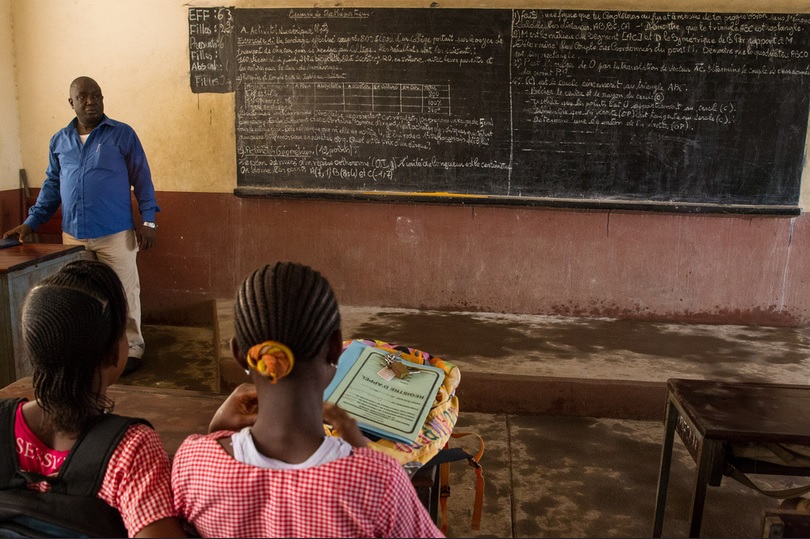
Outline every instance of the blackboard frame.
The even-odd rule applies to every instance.
[[[803,212],[799,205],[766,205],[716,204],[612,200],[546,198],[540,197],[506,197],[444,193],[353,192],[338,190],[300,190],[257,187],[238,187],[232,191],[238,198],[270,198],[300,200],[318,200],[352,202],[374,202],[392,204],[482,205],[489,206],[526,207],[581,210],[635,211],[669,213],[739,215],[798,216]]]

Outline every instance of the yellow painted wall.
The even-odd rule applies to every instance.
[[[95,78],[104,93],[105,111],[110,117],[130,124],[139,135],[149,157],[156,189],[195,192],[229,192],[235,187],[234,94],[191,94],[189,83],[187,3],[178,1],[162,0],[82,0],[74,2],[59,0],[12,0],[12,9],[19,75],[20,115],[23,127],[21,134],[23,163],[33,184],[40,185],[47,165],[47,147],[50,137],[75,117],[67,101],[70,83],[76,76],[85,75]]]
[[[53,133],[74,118],[67,102],[69,83],[78,75],[89,75],[98,81],[105,95],[105,110],[110,117],[129,123],[138,133],[150,159],[157,191],[206,192],[230,193],[236,186],[235,172],[234,94],[192,94],[189,83],[187,8],[224,5],[240,7],[312,7],[312,2],[279,2],[243,0],[234,2],[163,0],[0,0],[0,7],[11,5],[19,97],[20,134],[22,162],[33,185],[40,185],[47,163],[47,143]],[[808,0],[748,0],[722,1],[674,0],[667,2],[557,0],[553,2],[490,0],[486,2],[458,0],[440,3],[440,7],[515,7],[713,11],[810,12]],[[432,2],[350,1],[316,4],[322,6],[428,7]],[[810,173],[807,166],[804,176],[802,206],[810,205]],[[9,61],[6,49],[0,56],[0,73],[7,74]],[[5,138],[12,132],[13,123],[4,122],[1,132]],[[14,114],[0,107],[0,119]],[[0,84],[0,96],[5,96],[7,83]],[[3,20],[5,13],[0,15],[0,29],[9,27]],[[12,101],[4,99],[1,107]]]
[[[18,172],[21,167],[20,126],[19,120],[14,57],[14,51],[12,35],[11,0],[0,0],[0,191],[18,188]]]

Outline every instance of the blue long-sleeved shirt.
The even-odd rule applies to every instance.
[[[62,227],[65,232],[79,239],[97,238],[134,228],[131,205],[130,185],[132,186],[143,221],[154,221],[155,212],[160,211],[157,205],[149,166],[142,146],[134,130],[127,124],[110,119],[105,115],[99,125],[94,128],[83,145],[80,141],[76,119],[55,134],[50,141],[49,162],[44,182],[36,203],[29,211],[29,215],[25,222],[35,230],[52,217],[62,203]]]

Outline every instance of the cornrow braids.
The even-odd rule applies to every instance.
[[[290,262],[278,262],[272,266],[268,265],[256,270],[244,280],[238,292],[235,307],[235,329],[237,345],[241,353],[246,353],[252,346],[270,340],[282,343],[291,349],[297,361],[311,361],[328,339],[340,326],[340,316],[336,298],[327,280],[317,271],[307,266]]]
[[[67,264],[60,271],[44,280],[30,291],[23,306],[22,319],[23,344],[26,356],[32,365],[35,396],[46,413],[47,418],[56,429],[68,432],[81,432],[96,415],[111,407],[113,402],[93,391],[94,379],[101,370],[103,361],[126,330],[127,300],[120,280],[110,267],[98,261],[81,260]]]

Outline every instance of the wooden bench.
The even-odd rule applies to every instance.
[[[747,459],[736,458],[730,450],[731,444],[760,443],[788,443],[810,446],[810,386],[755,383],[730,383],[713,381],[670,379],[667,383],[667,396],[665,418],[665,431],[660,466],[652,537],[661,537],[674,439],[674,433],[678,434],[697,465],[690,514],[690,537],[699,537],[707,487],[719,485],[729,464],[744,473],[810,476],[810,467],[785,466]]]

